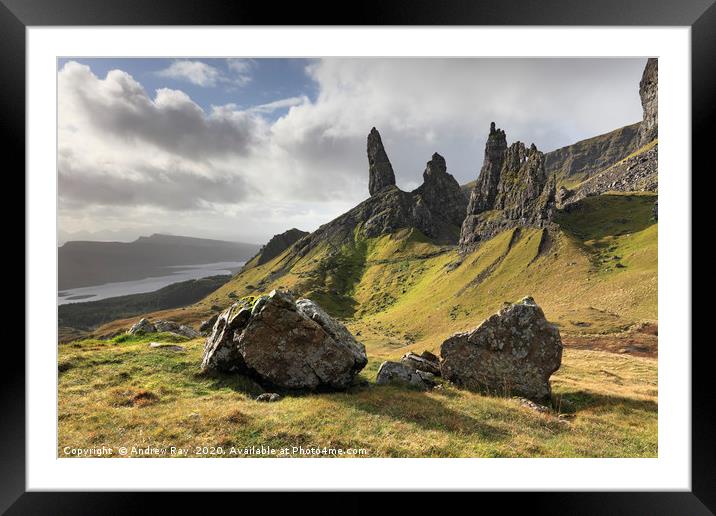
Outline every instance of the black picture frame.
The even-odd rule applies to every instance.
[[[28,26],[183,25],[440,25],[691,26],[692,114],[692,167],[707,173],[713,169],[712,154],[716,100],[716,0],[603,0],[592,2],[563,0],[479,2],[475,1],[383,0],[354,3],[348,8],[343,4],[299,3],[277,6],[267,2],[204,0],[0,0],[0,61],[3,73],[0,123],[6,155],[15,157],[15,167],[25,169],[25,31]],[[691,348],[692,356],[692,488],[691,492],[483,493],[480,503],[497,502],[503,511],[525,506],[532,512],[558,514],[711,514],[716,510],[716,433],[708,341]],[[5,344],[3,354],[7,366],[0,376],[2,407],[0,418],[0,511],[9,514],[115,514],[150,510],[152,506],[129,493],[51,493],[25,492],[25,354],[22,346]],[[188,507],[186,494],[142,494],[151,499],[161,498],[163,512],[169,512],[173,506]],[[335,495],[338,504],[363,511],[371,510],[363,494]],[[414,499],[418,510],[428,510],[437,497],[423,495]],[[291,503],[302,504],[306,495],[295,494]],[[242,493],[242,504],[262,502],[258,499],[247,501]],[[227,496],[223,495],[212,502],[221,505]],[[334,503],[323,497],[327,508]],[[685,350],[692,342],[682,342]],[[25,269],[26,279],[33,271]],[[691,171],[682,171],[685,179]]]

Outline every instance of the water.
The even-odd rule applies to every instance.
[[[169,274],[156,277],[151,277],[138,280],[108,283],[101,285],[69,289],[58,292],[58,305],[70,303],[94,301],[125,295],[150,292],[157,290],[174,283],[211,276],[232,274],[246,262],[218,262],[214,263],[195,265],[173,266],[166,267]]]

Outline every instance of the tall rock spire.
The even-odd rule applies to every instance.
[[[369,163],[369,191],[371,196],[381,191],[387,187],[395,185],[395,176],[390,162],[386,153],[379,133],[374,126],[370,132],[367,139],[367,151]]]
[[[544,154],[533,144],[528,148],[521,142],[516,142],[507,147],[505,133],[492,123],[486,146],[485,160],[479,176],[471,195],[466,217],[461,228],[460,245],[461,251],[469,251],[481,241],[488,239],[506,229],[519,226],[544,227],[552,220],[555,207],[555,195],[556,183],[553,173],[549,178],[544,166],[545,161]]]
[[[650,142],[658,136],[658,59],[654,58],[648,58],[639,86],[639,90],[643,111],[643,119],[639,131],[639,139],[638,146],[640,147]]]
[[[497,189],[500,177],[500,173],[507,148],[506,135],[502,129],[496,129],[494,121],[490,126],[490,131],[487,139],[483,165],[481,169],[475,186],[471,194],[467,211],[468,214],[475,214],[491,208],[497,194]]]

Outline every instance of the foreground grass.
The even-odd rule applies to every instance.
[[[447,384],[428,393],[376,385],[373,379],[383,358],[398,358],[405,350],[383,348],[374,356],[368,339],[369,364],[360,376],[361,383],[345,393],[287,395],[278,403],[258,403],[253,398],[262,391],[258,385],[237,375],[207,376],[199,374],[203,340],[181,342],[184,352],[148,348],[149,341],[177,341],[167,334],[144,337],[121,337],[105,341],[87,340],[59,346],[59,432],[58,457],[66,456],[64,448],[111,447],[186,448],[188,457],[223,449],[223,456],[232,456],[228,450],[257,446],[289,449],[289,456],[305,456],[293,451],[293,446],[364,450],[360,456],[375,457],[653,457],[657,455],[657,360],[595,351],[565,350],[562,367],[553,378],[553,389],[565,418],[533,412],[513,399],[487,397],[457,389]]]

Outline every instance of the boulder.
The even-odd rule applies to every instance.
[[[148,319],[142,318],[129,329],[128,332],[130,334],[154,333],[157,331],[155,325],[151,323]]]
[[[409,352],[401,357],[401,362],[406,365],[415,370],[424,371],[432,374],[438,376],[440,375],[440,367],[439,360],[436,356],[434,360],[430,360],[412,352]]]
[[[344,389],[350,386],[356,374],[366,366],[367,360],[364,346],[356,340],[344,326],[330,317],[314,302],[306,299],[296,300],[287,292],[274,290],[270,294],[236,303],[220,314],[212,332],[205,344],[202,369],[206,371],[235,372],[252,376],[261,383],[288,389]]]
[[[425,350],[420,354],[421,358],[422,358],[431,362],[433,362],[439,365],[439,357],[429,351]]]
[[[382,363],[378,371],[376,381],[377,385],[389,385],[389,384],[412,387],[424,390],[431,388],[434,384],[426,372],[417,371],[413,368],[401,362],[386,361]]]
[[[441,346],[441,371],[443,377],[459,386],[472,390],[506,396],[520,396],[542,404],[551,403],[550,376],[561,366],[562,344],[558,328],[547,321],[542,310],[531,297],[526,297],[517,303],[506,306],[473,330],[452,335]]]
[[[159,320],[154,325],[157,332],[165,332],[177,334],[191,339],[200,337],[201,334],[189,326],[184,325],[171,321]]]

